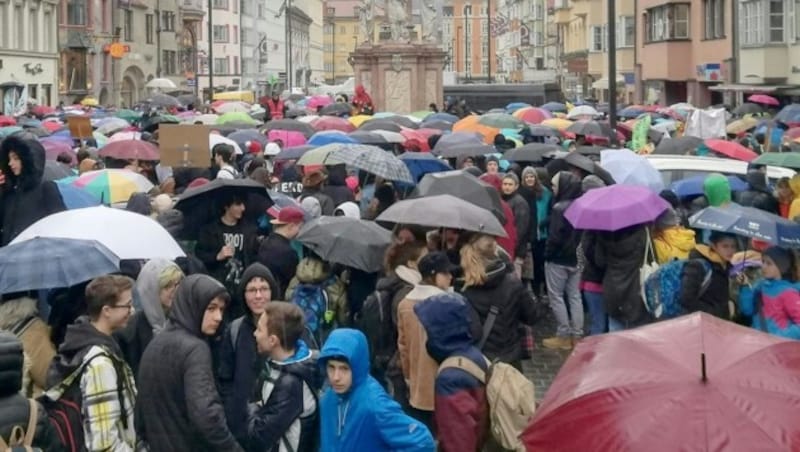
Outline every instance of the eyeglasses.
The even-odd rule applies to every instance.
[[[250,288],[246,289],[246,293],[251,294],[262,293],[266,293],[272,290],[268,287],[258,287],[256,288]]]

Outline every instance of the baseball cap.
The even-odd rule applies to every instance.
[[[421,258],[417,265],[419,271],[422,276],[432,276],[438,273],[453,273],[457,267],[452,264],[447,256],[444,252],[432,252]]]
[[[280,209],[275,219],[271,220],[271,224],[276,225],[295,224],[304,222],[305,215],[304,211],[300,208],[292,206],[287,206]]]

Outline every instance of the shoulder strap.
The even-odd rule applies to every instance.
[[[16,323],[13,327],[11,331],[15,336],[20,337],[31,324],[35,321],[36,317],[35,315],[26,318]]]
[[[482,369],[469,358],[462,356],[451,356],[443,361],[439,367],[436,375],[440,374],[444,370],[450,368],[455,368],[460,369],[468,373],[485,385],[487,383],[486,372]],[[484,357],[488,365],[491,363]]]
[[[238,337],[239,332],[244,319],[244,317],[240,317],[233,320],[231,323],[230,331],[232,348],[235,353],[237,347]]]
[[[28,399],[29,404],[30,406],[28,423],[25,434],[24,441],[23,445],[28,447],[32,446],[33,441],[35,433],[38,416],[38,406],[37,402],[32,399]]]
[[[645,227],[646,233],[646,245],[643,263],[644,266],[652,262],[656,261],[654,248],[653,247],[653,241],[648,227]]]
[[[482,335],[480,340],[478,344],[478,349],[482,351],[484,347],[490,333],[493,328],[494,324],[499,313],[499,309],[496,304],[490,307],[489,313],[485,322],[482,329]]]

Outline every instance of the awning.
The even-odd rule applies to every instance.
[[[739,84],[723,84],[709,87],[709,90],[716,91],[730,91],[748,93],[772,93],[776,91],[792,87],[791,86],[783,85],[761,85]]]
[[[604,77],[592,83],[592,89],[608,90],[609,81],[608,77]],[[617,87],[625,86],[625,80],[623,76],[618,76],[617,81]]]

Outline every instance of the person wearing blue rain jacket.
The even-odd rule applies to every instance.
[[[789,339],[800,340],[800,293],[797,286],[791,282],[793,267],[792,261],[793,257],[790,251],[773,245],[762,253],[763,262],[762,267],[763,279],[751,286],[745,277],[741,281],[748,284],[743,286],[739,294],[739,303],[742,314],[746,316],[752,316],[752,328]]]
[[[321,351],[318,362],[328,378],[328,385],[320,399],[321,427],[321,452],[344,452],[359,451],[380,452],[385,451],[432,452],[436,449],[433,437],[425,425],[403,413],[401,408],[369,374],[370,358],[367,340],[363,333],[354,329],[337,329],[330,334]]]

